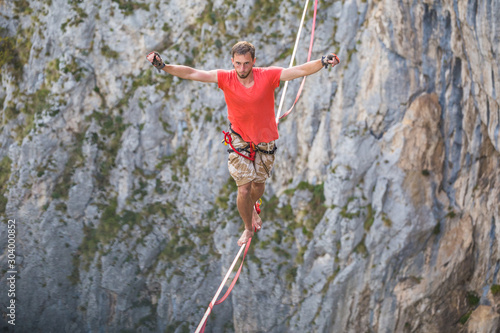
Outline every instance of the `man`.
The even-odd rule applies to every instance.
[[[254,229],[260,230],[262,222],[256,210],[256,202],[264,193],[266,179],[270,177],[270,173],[274,163],[275,141],[279,136],[275,119],[274,100],[274,91],[279,85],[280,81],[287,81],[316,73],[323,67],[334,66],[339,63],[338,57],[334,54],[290,68],[273,67],[261,68],[254,67],[256,61],[254,45],[243,41],[234,45],[231,52],[234,70],[200,70],[185,66],[165,64],[158,53],[152,52],[146,57],[155,67],[180,78],[209,83],[218,83],[218,87],[223,90],[227,106],[231,132],[226,134],[226,143],[230,143],[232,149],[228,161],[229,172],[238,185],[237,207],[246,228],[237,243],[240,246],[247,243],[254,233]]]

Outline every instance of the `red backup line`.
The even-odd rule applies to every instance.
[[[216,305],[220,304],[228,297],[232,290],[239,276],[246,256],[251,242],[251,237],[249,241],[241,246],[239,251],[232,263],[225,276],[216,293],[214,297],[210,303],[206,311],[195,332],[196,333],[203,333],[205,328],[207,319],[211,312],[212,308]],[[231,284],[222,298],[218,302],[217,299],[236,264],[243,250],[245,249],[241,263],[239,268]]]

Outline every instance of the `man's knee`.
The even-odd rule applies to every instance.
[[[255,192],[259,192],[259,193],[264,191],[265,187],[265,183],[261,183],[253,182],[252,185],[252,190]]]
[[[249,182],[249,183],[242,185],[238,186],[238,195],[246,197],[246,196],[250,196],[252,188],[252,182]]]

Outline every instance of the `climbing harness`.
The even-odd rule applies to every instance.
[[[267,150],[259,148],[260,147],[252,142],[247,142],[247,146],[243,148],[235,148],[232,144],[232,139],[231,134],[235,134],[241,138],[241,135],[234,131],[230,126],[229,132],[223,131],[221,132],[224,134],[224,138],[222,141],[225,145],[229,145],[232,149],[228,149],[228,153],[234,152],[243,157],[252,161],[255,161],[255,156],[257,152],[266,154],[271,155],[275,154],[277,147],[275,143],[273,149],[269,149]],[[242,154],[242,152],[246,152],[249,156]],[[265,165],[264,166],[266,169]]]
[[[255,156],[256,152],[255,148],[256,146],[252,142],[248,143],[247,147],[243,148],[235,148],[232,144],[232,139],[231,134],[228,130],[228,132],[222,131],[223,135],[224,133],[224,138],[223,143],[226,145],[230,145],[231,149],[228,149],[228,152],[234,152],[243,157],[252,161],[255,161]],[[247,156],[241,153],[241,152],[245,152],[250,155],[248,156]]]
[[[225,145],[229,144],[231,148],[227,150],[229,154],[230,153],[234,152],[243,157],[251,161],[255,162],[255,157],[257,152],[266,154],[271,155],[275,154],[277,147],[275,143],[273,149],[269,149],[269,142],[268,145],[268,150],[261,149],[258,145],[256,145],[252,142],[247,142],[247,146],[243,148],[235,148],[232,144],[232,138],[231,134],[235,134],[241,138],[241,136],[230,127],[230,132],[221,131],[224,135],[224,139],[222,141]],[[270,178],[270,172],[268,168],[265,163],[261,159],[261,163],[267,174]],[[249,156],[242,154],[242,152],[246,152]]]
[[[215,305],[218,305],[225,301],[231,292],[238,279],[246,256],[251,243],[252,238],[250,238],[247,243],[242,245],[238,253],[232,263],[225,276],[216,293],[214,297],[210,303],[206,311],[195,332],[196,333],[203,333],[206,325],[207,319]],[[244,248],[245,250],[241,263],[239,268],[235,275],[231,284],[224,295],[221,299],[217,301],[217,299],[230,275],[236,263],[240,256]],[[254,230],[257,231],[257,229]]]
[[[303,77],[301,84],[298,91],[297,95],[293,104],[289,110],[281,116],[280,116],[284,101],[289,81],[286,81],[281,98],[278,110],[276,117],[276,123],[279,124],[279,120],[285,117],[292,111],[298,100],[300,96],[303,89],[305,83],[306,77]],[[296,40],[289,67],[293,67],[293,64],[301,33],[308,6],[309,0],[307,0],[304,9],[301,21],[297,35]],[[318,0],[315,0],[314,7],[313,21],[312,25],[310,42],[307,60],[309,62],[311,58],[314,37]]]

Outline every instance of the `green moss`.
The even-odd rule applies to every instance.
[[[262,206],[261,219],[265,221],[270,220],[274,220],[278,218],[278,214],[277,213],[276,208],[279,202],[279,200],[277,196],[273,195],[269,200],[266,200],[266,198],[262,198],[263,202]]]
[[[83,76],[84,69],[79,66],[76,61],[74,57],[72,57],[71,62],[64,67],[63,70],[64,73],[71,73],[77,82],[79,82]]]
[[[286,221],[293,221],[295,217],[293,210],[290,204],[286,204],[288,205],[284,205],[280,208],[279,209],[278,217]]]
[[[130,226],[139,225],[141,221],[141,215],[135,212],[128,210],[124,210],[122,215],[121,218],[123,224],[126,224]]]
[[[490,289],[492,294],[495,296],[499,294],[500,294],[500,285],[494,284],[490,287]]]
[[[353,250],[354,253],[357,253],[361,255],[365,258],[367,257],[369,253],[366,247],[365,243],[365,239],[366,235],[364,235],[362,239],[356,246]]]
[[[171,230],[170,235],[170,240],[166,242],[165,246],[159,255],[158,259],[165,262],[171,262],[178,259],[182,256],[188,253],[193,250],[196,246],[189,238],[182,235],[182,230],[178,228]]]
[[[295,266],[290,268],[289,268],[285,274],[285,281],[289,283],[293,283],[295,281],[297,274],[297,267]]]
[[[225,210],[229,208],[229,196],[233,193],[237,192],[238,188],[233,178],[229,177],[225,184],[223,186],[220,192],[220,195],[216,198],[215,203],[220,208]],[[235,209],[237,205],[234,205],[233,209]]]
[[[100,152],[96,177],[97,185],[102,191],[109,182],[109,176],[112,169],[115,165],[115,159],[119,149],[121,140],[123,133],[129,125],[124,123],[122,117],[98,112],[94,112],[90,118],[94,118],[97,124],[101,124],[101,128],[99,132],[100,135],[92,135],[92,142],[96,144]]]
[[[122,224],[120,216],[116,213],[117,207],[117,199],[113,198],[104,208],[104,210],[101,216],[100,222],[97,229],[98,240],[103,243],[108,243],[113,239],[115,239],[118,232],[121,228]]]
[[[277,244],[281,244],[284,234],[283,230],[279,229],[277,229],[272,236],[271,239],[273,241]]]
[[[29,1],[27,0],[15,0],[14,3],[15,7],[14,9],[14,13],[19,14],[28,15],[32,13],[33,11],[29,5]]]
[[[413,275],[408,278],[412,279],[410,280],[417,284],[420,284],[423,278],[421,277],[413,276]]]
[[[291,257],[290,253],[289,253],[282,248],[278,246],[274,246],[276,247],[273,247],[272,251],[278,255],[278,256],[287,260],[291,259]]]
[[[72,263],[73,267],[72,272],[67,278],[68,278],[72,285],[77,285],[80,281],[80,270],[79,272],[80,259],[78,254],[73,254],[72,257]]]
[[[467,301],[470,306],[474,307],[478,305],[479,305],[480,299],[480,297],[473,291],[471,291],[467,293],[466,297]]]
[[[104,44],[101,48],[101,53],[104,57],[112,59],[117,59],[119,58],[119,54],[118,52],[111,49],[108,45]]]
[[[286,49],[279,55],[277,60],[284,60],[293,54],[293,48],[288,48]]]
[[[348,219],[352,219],[360,216],[360,212],[359,211],[355,212],[347,212],[348,206],[349,205],[345,205],[341,210],[339,214],[344,218]]]
[[[165,332],[172,332],[187,333],[189,332],[189,328],[187,323],[180,321],[174,321],[174,322],[170,324],[166,327]]]
[[[20,113],[20,109],[19,111],[12,102],[9,102],[4,111],[4,123],[8,122],[10,120],[17,118],[17,117]]]
[[[5,65],[9,67],[15,78],[18,79],[22,76],[23,70],[23,64],[19,56],[19,51],[16,45],[16,39],[12,37],[0,37],[0,69]],[[0,28],[0,36],[5,33],[6,29]],[[3,69],[0,73],[0,78],[3,71]]]
[[[467,322],[472,313],[472,311],[470,311],[468,312],[462,316],[459,320],[459,322],[463,325]]]
[[[50,90],[46,89],[47,88],[43,88],[38,90],[33,94],[28,96],[28,100],[26,105],[22,112],[26,114],[38,114],[51,108],[52,104],[49,101]]]
[[[49,86],[55,82],[59,80],[61,73],[60,75],[59,67],[60,63],[59,59],[54,59],[48,63],[45,70],[45,74],[46,84]]]
[[[207,24],[212,26],[216,24],[217,22],[217,16],[215,12],[213,10],[213,1],[209,0],[200,16],[197,18],[197,22],[202,24],[203,23],[207,23]]]
[[[172,75],[168,75],[166,76],[159,76],[155,78],[155,82],[159,82],[155,84],[155,91],[159,92],[160,91],[164,92],[166,97],[168,98],[169,94],[168,93],[173,84],[173,77]],[[147,81],[148,85],[149,83],[153,83],[152,79],[151,81]]]
[[[149,11],[149,5],[144,3],[141,3],[129,0],[112,0],[113,2],[118,3],[119,8],[125,16],[127,16],[131,15],[137,10],[142,9],[148,11]]]
[[[282,4],[282,0],[256,0],[253,7],[253,10],[250,15],[248,22],[249,22],[248,27],[252,31],[254,28],[254,23],[261,22],[269,21],[276,18],[280,8]]]
[[[152,85],[156,83],[156,80],[161,80],[162,77],[156,77],[153,80],[152,70],[150,67],[148,70],[141,72],[141,75],[132,77],[130,76],[133,80],[130,88],[126,88],[127,92],[125,93],[123,98],[118,102],[117,108],[120,108],[124,106],[128,106],[129,101],[134,94],[136,90],[140,87]],[[168,79],[173,80],[170,75],[165,77]]]
[[[48,111],[52,106],[49,100],[50,91],[43,87],[32,94],[25,96],[25,102],[24,107],[20,110],[24,115],[24,123],[19,125],[15,130],[17,140],[21,141],[29,134],[31,130],[35,128],[35,118],[40,115],[44,111]],[[12,105],[8,105],[4,120],[8,120],[16,118],[20,112]]]
[[[8,156],[4,156],[0,162],[0,216],[5,214],[5,211],[8,200],[6,196],[8,188],[8,181],[11,175],[11,167],[12,161]]]
[[[441,227],[440,222],[437,222],[437,223],[433,229],[433,234],[435,235],[439,235],[441,230]]]
[[[446,215],[446,218],[452,219],[456,217],[456,213],[452,210]]]
[[[291,205],[289,203],[285,204],[278,208],[279,200],[275,195],[267,201],[264,199],[263,209],[260,217],[264,220],[273,220],[280,219],[286,222],[286,232],[283,236],[287,241],[293,233],[295,229],[302,228],[302,232],[308,239],[312,238],[314,230],[323,217],[326,211],[324,192],[324,184],[312,185],[306,182],[301,182],[294,188],[287,189],[283,194],[292,198],[296,191],[298,190],[311,192],[312,197],[308,204],[308,206],[296,216]]]
[[[17,32],[16,45],[17,53],[16,57],[19,59],[21,66],[27,64],[31,53],[32,43],[32,38],[34,31],[34,27],[30,27],[26,29],[21,29]]]
[[[109,244],[118,237],[120,231],[124,225],[129,225],[131,230],[134,225],[140,224],[143,218],[140,214],[126,209],[121,215],[117,213],[117,199],[116,197],[109,200],[108,204],[102,204],[98,205],[102,212],[99,223],[96,228],[87,225],[83,227],[84,236],[82,242],[78,248],[78,252],[73,263],[74,269],[72,273],[68,278],[74,282],[79,280],[79,268],[82,263],[84,269],[88,270],[90,264],[102,245]]]
[[[347,50],[347,57],[346,64],[349,64],[352,58],[353,54],[354,54],[358,51],[356,50],[358,49],[355,48]],[[388,162],[387,160],[386,164]]]
[[[72,150],[69,154],[69,156],[62,173],[59,178],[56,184],[52,193],[52,199],[68,199],[69,190],[73,184],[72,181],[72,177],[76,169],[82,166],[84,161],[84,158],[82,149],[84,137],[85,133],[75,133],[75,143]]]
[[[148,217],[154,215],[164,218],[166,218],[172,215],[173,215],[176,210],[176,208],[175,204],[167,201],[168,202],[156,202],[152,204],[147,205],[143,210],[144,217]]]
[[[337,276],[340,271],[340,267],[337,267],[333,274],[328,277],[326,282],[321,292],[322,294],[326,294],[330,286],[333,282]]]
[[[367,231],[369,231],[374,222],[374,218],[375,220],[373,209],[371,205],[369,205],[365,208],[367,208],[367,215],[364,224],[364,229]]]
[[[382,213],[381,217],[383,222],[386,227],[391,227],[392,225],[392,220],[388,217],[386,213]]]
[[[67,205],[63,202],[59,202],[61,203],[56,204],[55,209],[62,212],[66,212],[67,210]]]
[[[68,3],[72,5],[71,6],[72,10],[76,12],[76,15],[66,19],[66,20],[61,26],[61,30],[65,33],[67,25],[68,26],[78,26],[79,24],[84,22],[84,21],[88,16],[88,15],[83,9],[78,6],[79,1],[68,1]]]
[[[301,247],[300,247],[297,254],[295,258],[295,263],[298,265],[300,265],[304,263],[304,256],[307,249],[307,247],[305,246]]]

